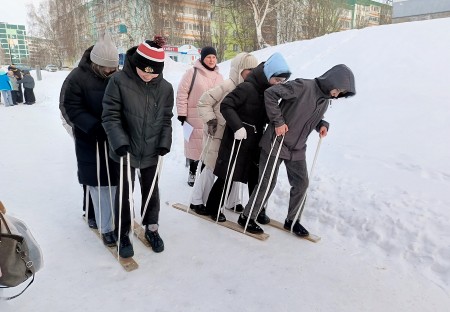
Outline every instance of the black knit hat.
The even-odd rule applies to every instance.
[[[160,36],[155,36],[153,41],[147,40],[139,45],[136,51],[133,55],[131,60],[134,65],[143,71],[148,73],[161,74],[163,70],[164,66],[164,62],[165,54],[162,46],[165,45],[165,39]]]
[[[203,61],[207,55],[212,55],[210,54],[217,56],[217,53],[214,47],[209,46],[205,46],[207,47],[202,48],[201,53],[201,61]]]

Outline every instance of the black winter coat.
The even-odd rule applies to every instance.
[[[157,164],[159,152],[162,148],[170,150],[172,141],[172,133],[171,118],[173,117],[174,93],[172,85],[164,79],[162,74],[148,82],[144,82],[138,75],[135,68],[130,59],[138,47],[134,47],[127,51],[126,60],[123,70],[112,77],[107,87],[103,101],[103,125],[109,139],[112,158],[119,163],[120,157],[114,152],[120,147],[125,145],[129,147],[131,166],[135,168],[146,168]]]
[[[91,68],[90,53],[93,47],[89,47],[84,53],[79,65],[68,75],[63,84],[60,95],[60,109],[63,116],[73,130],[78,168],[78,175],[79,183],[86,185],[94,186],[98,186],[96,156],[97,136],[99,141],[100,169],[100,186],[108,186],[108,180],[104,145],[106,141],[106,134],[101,126],[102,104],[103,97],[108,80],[97,76]],[[111,185],[117,185],[117,179],[111,173]],[[117,165],[109,158],[110,171],[115,170],[111,167]]]
[[[264,103],[264,92],[270,85],[263,71],[264,63],[261,63],[252,71],[244,82],[240,84],[223,99],[220,110],[226,121],[226,128],[222,139],[216,164],[214,174],[220,178],[225,179],[228,165],[234,140],[234,132],[243,127],[247,130],[247,139],[242,140],[232,180],[247,183],[251,166],[258,166],[260,151],[258,144],[263,133],[263,130],[267,122],[267,118]],[[239,141],[236,140],[234,153],[238,150]]]

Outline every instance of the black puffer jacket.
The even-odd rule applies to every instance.
[[[112,158],[116,161],[120,162],[120,157],[115,154],[115,150],[124,145],[129,146],[130,152],[131,166],[135,168],[146,168],[157,164],[159,149],[164,148],[170,151],[172,140],[172,133],[171,118],[173,117],[174,93],[172,85],[164,79],[162,74],[146,83],[138,76],[135,66],[131,63],[130,58],[136,52],[137,46],[127,51],[126,60],[123,70],[112,77],[107,87],[103,101],[103,113],[102,118],[103,126],[106,131],[110,145]]]
[[[73,130],[78,168],[78,178],[80,183],[85,185],[98,186],[97,172],[96,153],[97,137],[100,138],[99,143],[100,165],[100,185],[104,187],[108,185],[104,146],[106,137],[101,125],[102,105],[102,100],[108,80],[97,76],[91,68],[90,54],[92,46],[84,52],[84,54],[77,67],[68,75],[63,84],[60,95],[60,109],[63,116],[68,123],[72,126]],[[118,185],[116,180],[111,174],[111,185]],[[110,166],[116,166],[113,161],[109,160]]]
[[[267,118],[264,103],[264,92],[270,85],[263,71],[264,63],[261,63],[252,71],[244,82],[240,84],[223,99],[220,110],[226,121],[226,128],[222,139],[216,164],[214,174],[219,177],[225,179],[229,160],[234,139],[234,132],[243,127],[247,130],[247,139],[242,140],[233,177],[233,181],[237,181],[247,183],[250,166],[258,164],[260,151],[258,145],[267,121]],[[238,148],[239,141],[236,141],[235,154]]]

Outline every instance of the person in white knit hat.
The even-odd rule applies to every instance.
[[[89,215],[89,209],[86,207],[89,227],[94,228],[99,227],[105,246],[115,246],[117,239],[114,233],[113,206],[110,194],[114,197],[117,181],[114,175],[108,178],[108,170],[112,172],[116,163],[109,158],[105,156],[109,149],[106,135],[101,122],[103,96],[110,77],[118,70],[118,51],[109,34],[101,34],[95,45],[85,51],[78,65],[67,77],[62,86],[60,97],[60,109],[63,116],[73,130],[78,169],[78,179],[80,184],[87,186],[87,190],[92,198],[95,216]]]

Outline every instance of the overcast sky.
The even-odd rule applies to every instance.
[[[0,22],[4,22],[12,24],[26,25],[27,17],[26,4],[33,3],[37,7],[42,0],[0,0],[0,7],[2,8],[0,11]],[[8,9],[2,9],[6,7]]]

